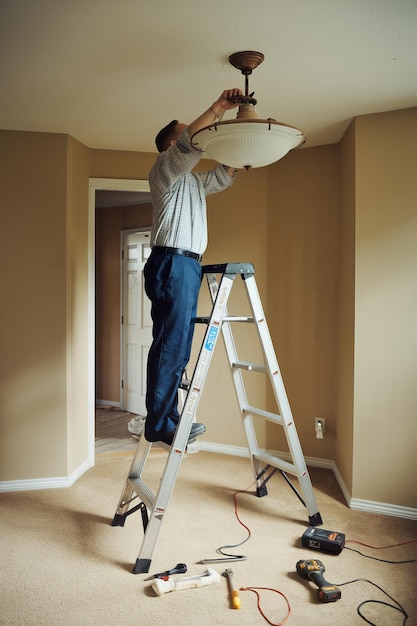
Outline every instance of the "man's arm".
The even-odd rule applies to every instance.
[[[239,106],[237,102],[235,102],[235,98],[242,95],[242,90],[235,88],[231,89],[225,90],[213,104],[201,115],[193,122],[189,125],[188,129],[190,140],[196,132],[212,124],[220,117],[221,117],[226,110],[230,110]]]
[[[228,175],[232,178],[234,178],[238,171],[238,169],[233,168],[226,165],[223,165],[224,168]]]
[[[188,130],[190,141],[195,133],[209,125],[214,123],[219,117],[220,119],[226,110],[230,110],[239,106],[235,99],[238,96],[242,96],[242,91],[237,88],[232,88],[234,89],[225,90],[213,104],[209,109],[208,109],[193,122],[189,125]],[[231,178],[235,177],[237,170],[224,164],[224,169]]]
[[[237,107],[239,103],[236,103],[235,98],[242,95],[242,90],[235,88],[231,89],[225,90],[213,104],[213,105],[202,114],[183,131],[177,141],[173,142],[176,146],[176,149],[172,146],[160,154],[150,173],[150,182],[157,180],[159,184],[163,187],[171,186],[176,180],[186,172],[192,170],[201,157],[202,152],[192,146],[191,137],[199,130],[211,124],[226,111]],[[234,178],[236,170],[225,165],[224,168],[230,178]]]

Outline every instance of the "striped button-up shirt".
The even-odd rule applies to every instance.
[[[193,147],[186,127],[175,143],[159,155],[149,174],[149,180],[153,209],[153,223],[151,237],[151,245],[175,247],[185,249],[202,255],[207,246],[207,231],[206,196],[223,190],[231,185],[233,181],[222,165],[218,165],[213,169],[204,173],[191,172],[202,156],[202,152]]]

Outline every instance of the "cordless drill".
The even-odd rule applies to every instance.
[[[318,588],[318,594],[320,601],[324,603],[333,602],[341,598],[341,590],[336,586],[329,583],[324,579],[323,574],[325,570],[324,564],[320,560],[312,559],[310,560],[299,560],[296,565],[297,573],[303,578],[310,580],[316,584]]]

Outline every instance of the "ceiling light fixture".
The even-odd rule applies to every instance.
[[[232,54],[228,59],[231,65],[240,70],[245,77],[245,94],[236,99],[239,107],[236,119],[231,120],[219,121],[196,132],[191,139],[194,146],[206,153],[207,157],[234,168],[243,168],[247,169],[266,166],[282,158],[291,150],[301,146],[305,141],[305,136],[301,131],[293,127],[270,118],[266,119],[258,119],[254,106],[258,101],[253,98],[254,92],[249,94],[249,77],[264,59],[264,55],[259,52],[245,51]]]

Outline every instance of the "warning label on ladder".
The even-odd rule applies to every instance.
[[[216,339],[218,332],[218,328],[212,326],[209,330],[206,341],[205,346],[206,350],[213,351]]]

